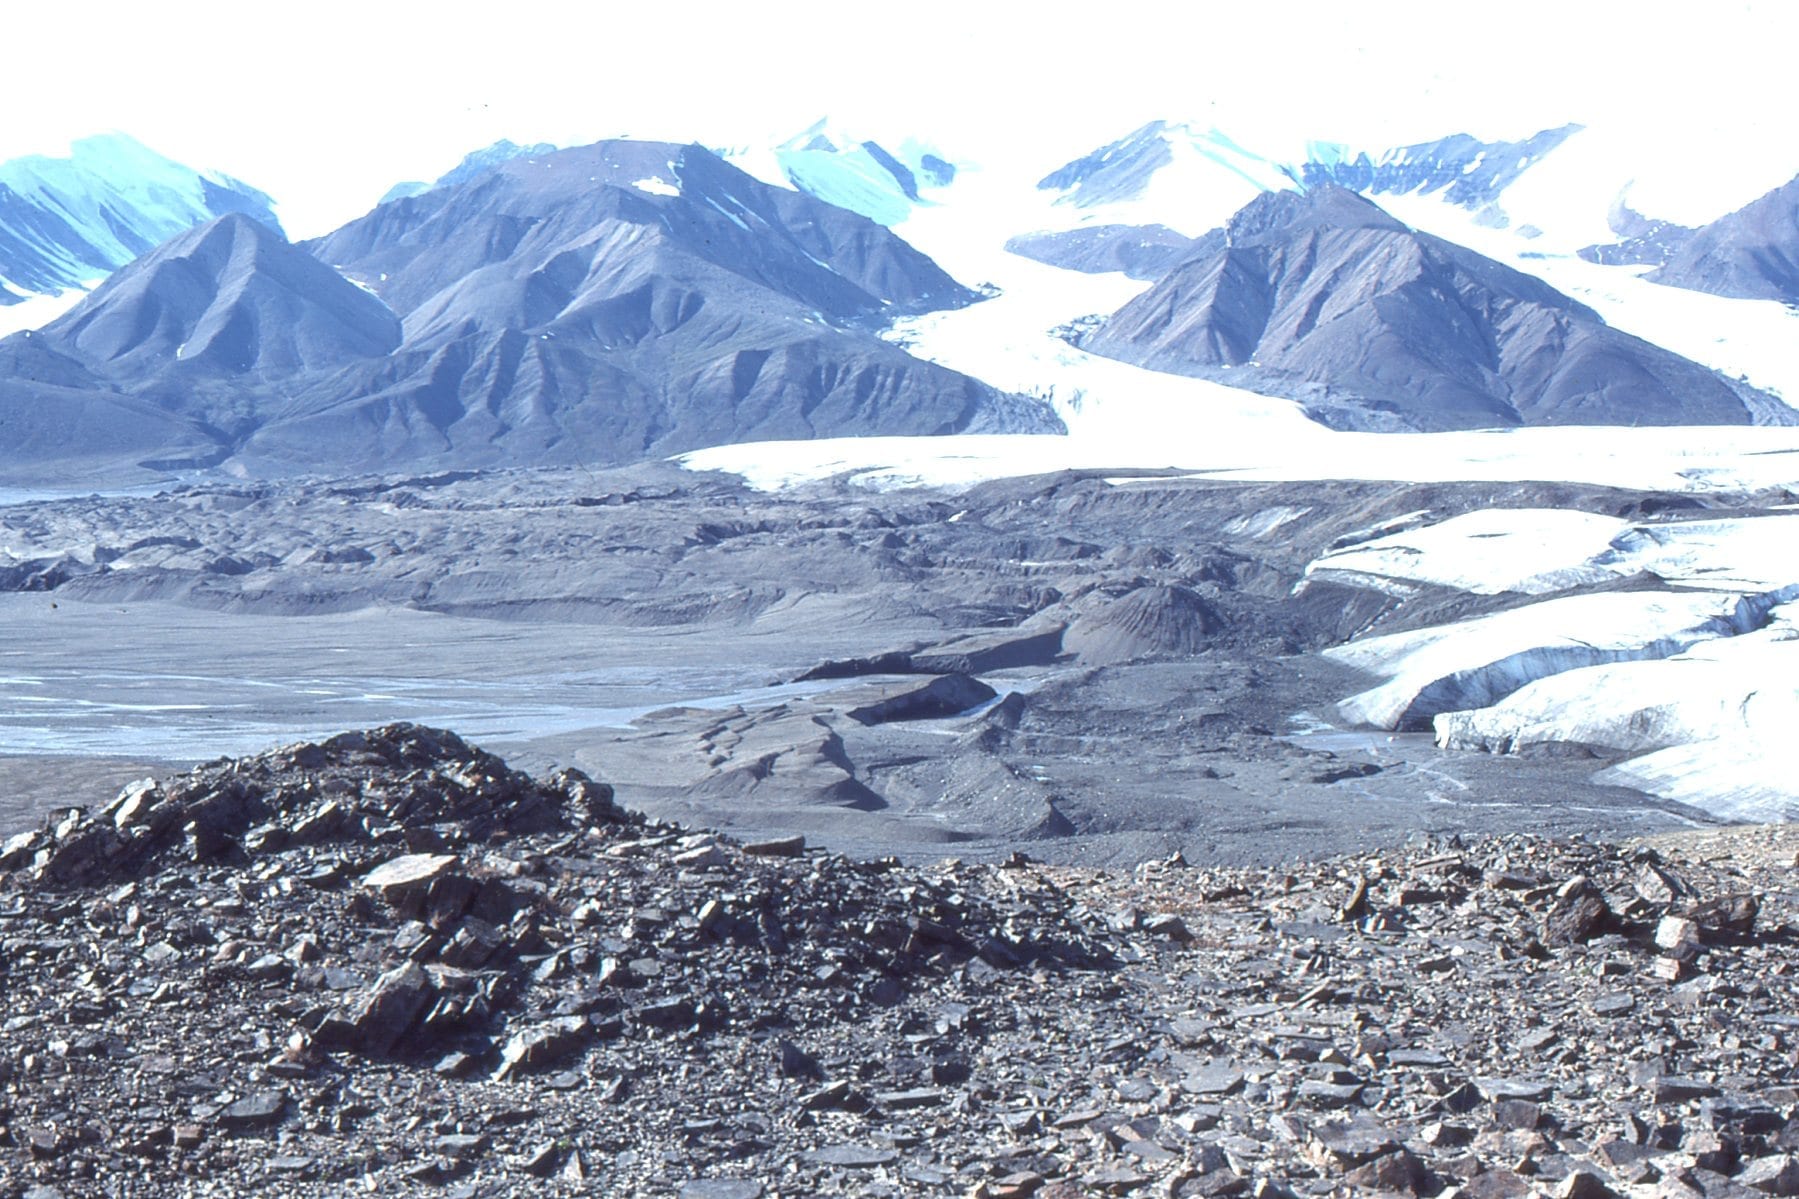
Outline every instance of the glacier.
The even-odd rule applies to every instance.
[[[1610,575],[1665,587],[1546,598],[1475,620],[1364,640],[1326,651],[1331,658],[1373,673],[1381,683],[1342,702],[1338,713],[1351,722],[1388,728],[1429,726],[1442,749],[1510,753],[1569,747],[1618,760],[1594,778],[1697,806],[1722,819],[1785,819],[1799,814],[1799,792],[1774,748],[1799,712],[1799,514],[1629,522],[1600,515],[1524,509],[1480,511],[1361,542],[1315,559],[1307,579],[1358,574],[1405,584],[1436,583],[1482,594],[1536,594],[1535,584],[1579,583]]]

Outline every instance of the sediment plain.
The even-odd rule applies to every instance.
[[[1002,858],[1019,848],[1058,863],[1135,863],[1178,851],[1207,864],[1263,863],[1399,843],[1414,833],[1626,834],[1706,820],[1698,810],[1590,780],[1603,763],[1584,750],[1516,755],[1438,751],[1427,733],[1337,729],[1334,706],[1371,680],[1320,653],[1353,638],[1451,623],[1540,598],[1304,574],[1320,555],[1426,511],[1436,520],[1479,509],[1550,506],[1648,520],[1766,512],[1779,495],[1668,495],[1559,484],[1238,483],[1169,476],[1070,473],[947,490],[874,491],[831,481],[768,494],[730,477],[653,464],[622,469],[465,472],[343,481],[181,484],[154,495],[72,498],[0,507],[0,608],[7,623],[0,787],[8,830],[155,770],[397,719],[453,728],[534,771],[573,765],[616,786],[623,801],[656,817],[753,836],[798,834],[855,856]],[[1573,588],[1653,587],[1655,579],[1624,579]]]

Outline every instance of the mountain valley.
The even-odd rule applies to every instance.
[[[466,21],[446,10],[382,43],[388,10],[301,12],[249,54],[256,9],[210,24],[147,13],[125,63],[95,37],[67,94],[19,89],[18,158],[0,163],[0,1151],[0,1199],[216,1195],[644,1195],[730,1199],[820,1196],[1697,1199],[1799,1194],[1798,796],[1784,742],[1799,715],[1799,155],[1760,113],[1713,111],[1700,51],[1734,16],[1622,22],[1593,39],[1576,11],[1423,18],[1307,53],[1343,6],[1237,41],[1231,12],[1029,16],[885,9],[864,29],[844,10],[534,12],[532,4]],[[186,156],[233,142],[268,192],[114,134],[57,142],[126,73],[148,138]],[[1398,48],[1439,18],[1458,36],[1404,64],[1419,89],[1370,117]],[[1559,102],[1639,36],[1654,23],[1656,51],[1583,107]],[[324,28],[335,91],[283,88]],[[21,75],[54,53],[16,19]]]

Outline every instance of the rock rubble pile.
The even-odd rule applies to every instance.
[[[1078,1195],[1782,1195],[1799,1193],[1799,1011],[1793,914],[1794,841],[1776,828],[1630,848],[1523,838],[1446,842],[1268,870],[1197,869],[1174,859],[1127,871],[850,861],[790,839],[751,844],[645,821],[618,808],[607,786],[570,771],[538,783],[447,733],[397,724],[134,785],[91,813],[73,809],[3,847],[0,881],[0,1195],[634,1194],[732,1197],[912,1194],[1061,1198]]]

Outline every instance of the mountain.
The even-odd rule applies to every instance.
[[[224,461],[261,473],[379,469],[409,462],[467,466],[621,462],[735,441],[839,435],[1059,430],[1048,408],[911,356],[874,335],[892,316],[966,305],[978,298],[885,228],[800,193],[760,184],[698,146],[612,142],[499,164],[464,181],[386,204],[321,240],[297,247],[252,221],[233,215],[172,240],[120,272],[73,311],[39,331],[0,341],[0,393],[25,407],[65,405],[72,394],[125,396],[162,415],[147,452],[159,460]]]
[[[903,222],[931,190],[948,186],[956,178],[957,167],[933,148],[913,139],[904,140],[891,149],[876,141],[862,139],[833,127],[828,120],[821,120],[765,153],[744,148],[724,151],[722,155],[767,182],[785,181],[797,190],[887,226]]]
[[[1739,391],[1709,370],[1605,325],[1596,314],[1540,281],[1444,240],[1415,232],[1354,191],[1329,184],[1300,193],[1267,193],[1232,217],[1221,246],[1189,259],[1081,338],[1079,344],[1090,351],[1156,369],[1206,376],[1302,400],[1317,419],[1348,427],[1429,430],[1559,424],[1750,424],[1766,397]]]
[[[0,341],[0,400],[11,413],[10,425],[29,420],[42,429],[29,445],[8,445],[13,462],[97,453],[100,444],[162,464],[200,465],[221,462],[235,440],[260,424],[269,395],[312,372],[332,372],[350,360],[383,357],[400,342],[400,323],[380,301],[286,241],[272,228],[242,214],[230,214],[181,235],[111,276],[71,311],[43,328]],[[97,431],[92,425],[111,421],[117,426]]]
[[[977,298],[877,223],[796,192],[762,184],[700,147],[638,142],[606,142],[531,161],[515,160],[464,184],[389,204],[310,246],[315,254],[374,289],[404,321],[405,342],[394,356],[252,439],[246,454],[291,459],[327,445],[387,456],[453,456],[462,461],[620,461],[737,441],[880,433],[928,434],[979,429],[1037,431],[1058,427],[1044,406],[1010,400],[973,379],[913,358],[872,335],[893,316],[963,306]]]
[[[1531,166],[1585,127],[1574,123],[1540,132],[1522,141],[1487,142],[1462,134],[1369,154],[1340,143],[1315,141],[1307,143],[1305,161],[1289,173],[1307,189],[1332,184],[1369,195],[1432,194],[1451,204],[1471,210],[1486,211],[1493,223],[1505,223],[1505,215],[1493,208],[1505,190]]]
[[[1777,300],[1790,305],[1799,305],[1799,176],[1750,203],[1702,227],[1685,237],[1667,258],[1665,264],[1647,276],[1654,282],[1728,297]]]
[[[316,371],[333,370],[354,359],[382,358],[400,343],[400,322],[379,300],[288,242],[276,231],[242,214],[231,214],[184,234],[114,274],[74,309],[29,337],[0,342],[0,369],[15,380],[30,374],[30,355],[54,354],[77,364],[109,386],[153,401],[164,410],[199,420],[230,435],[255,422],[244,400],[262,383],[283,383]]]
[[[1608,224],[1620,241],[1593,244],[1576,251],[1583,260],[1602,265],[1664,265],[1690,241],[1697,230],[1677,223],[1649,218],[1631,208],[1625,195],[1621,195],[1608,212]]]
[[[1219,130],[1156,120],[1049,173],[1037,183],[1038,190],[1055,193],[1055,202],[1086,215],[1117,206],[1136,207],[1158,215],[1154,218],[1196,236],[1215,226],[1257,194],[1296,187],[1292,169],[1244,147]]]
[[[521,146],[507,139],[500,139],[489,146],[469,153],[457,165],[430,184],[414,181],[397,183],[383,196],[379,204],[418,195],[433,188],[465,182],[483,172],[515,158],[541,156],[553,153],[559,148],[549,142]]]
[[[33,156],[0,163],[0,304],[13,304],[31,293],[44,294],[87,286],[174,236],[223,214],[242,213],[279,230],[269,195],[225,175],[194,171],[161,155],[121,133],[77,140],[66,158]]]

